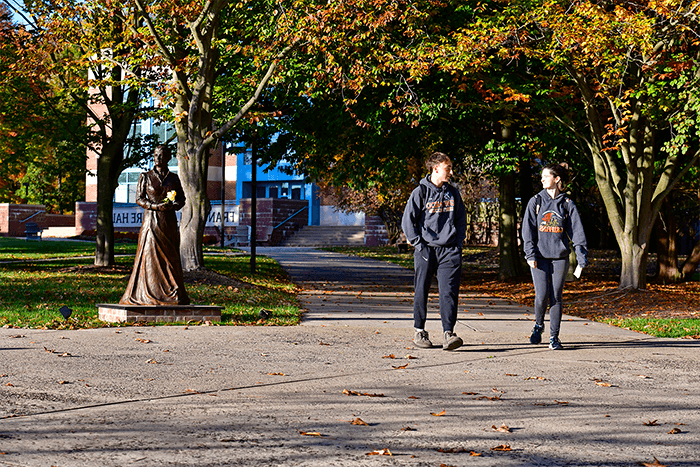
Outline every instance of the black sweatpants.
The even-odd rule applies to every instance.
[[[414,250],[414,267],[415,271],[414,282],[415,291],[414,304],[414,328],[419,329],[424,329],[427,317],[427,307],[428,297],[433,275],[437,274],[439,293],[439,306],[443,331],[453,332],[457,318],[458,298],[461,276],[461,248],[457,246],[453,247],[429,247],[425,246],[422,251]]]
[[[564,284],[569,265],[568,257],[560,259],[550,259],[537,257],[536,262],[537,267],[531,270],[535,291],[535,316],[536,324],[543,326],[545,313],[549,304],[550,337],[558,337],[562,315],[562,297]]]

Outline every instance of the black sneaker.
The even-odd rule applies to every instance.
[[[530,343],[533,344],[540,344],[543,331],[544,331],[544,326],[538,325],[536,324],[533,329],[532,333],[530,337]]]
[[[550,337],[549,349],[556,350],[561,350],[564,348],[563,347],[558,337]]]
[[[444,339],[443,350],[455,350],[463,345],[463,340],[460,338],[453,332],[446,331],[444,334]]]
[[[415,333],[414,342],[415,346],[421,348],[432,348],[433,346],[432,342],[429,339],[429,335],[427,331],[421,331]]]

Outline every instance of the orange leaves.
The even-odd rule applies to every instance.
[[[469,452],[466,448],[460,447],[456,447],[454,448],[437,448],[436,450],[437,452],[446,453],[458,453]]]
[[[370,455],[389,456],[393,456],[393,455],[388,448],[384,448],[386,449],[371,451],[373,452],[366,453],[366,455]]]
[[[298,431],[300,435],[305,436],[306,436],[325,437],[326,436],[319,432],[310,432]]]
[[[510,451],[512,450],[510,445],[504,444],[502,445],[501,445],[491,448],[492,451]]]
[[[511,429],[504,423],[499,427],[494,426],[496,425],[492,425],[492,428],[494,431],[506,433],[511,433]]]
[[[664,464],[661,464],[654,456],[654,462],[637,462],[638,465],[645,467],[668,467]]]
[[[350,422],[353,425],[368,426],[370,425],[361,419],[360,417],[356,418]]]
[[[392,368],[395,369],[403,369],[407,368],[409,364],[407,362],[406,364],[398,366],[393,366],[392,364]]]
[[[442,412],[436,413],[431,412],[431,415],[438,417],[446,415],[446,411],[444,410],[440,411]]]

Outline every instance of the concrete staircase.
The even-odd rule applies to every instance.
[[[280,245],[290,247],[308,247],[331,246],[364,246],[364,235],[365,231],[364,226],[304,226],[293,235],[288,238]]]

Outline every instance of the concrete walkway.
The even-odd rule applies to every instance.
[[[307,310],[303,325],[291,328],[257,327],[135,327],[72,331],[0,330],[0,466],[123,466],[127,465],[364,466],[635,466],[642,462],[674,466],[700,466],[700,341],[661,339],[565,316],[561,336],[566,349],[558,352],[527,344],[533,310],[496,299],[466,294],[461,298],[458,331],[468,345],[454,352],[412,347],[411,272],[392,265],[307,249],[258,249],[259,253],[275,257],[305,289],[301,298]],[[427,329],[439,344],[439,317],[432,311]]]

